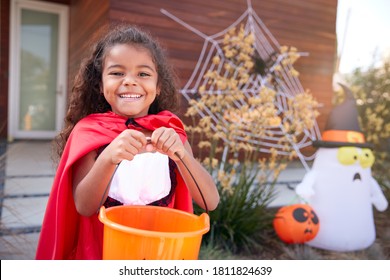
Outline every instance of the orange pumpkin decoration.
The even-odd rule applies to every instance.
[[[295,204],[282,207],[278,210],[273,221],[273,225],[276,232],[279,238],[286,243],[293,244],[301,244],[311,240],[317,235],[319,228],[319,221],[318,217],[314,211],[309,205],[305,204]]]

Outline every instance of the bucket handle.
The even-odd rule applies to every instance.
[[[175,156],[179,158],[182,164],[184,165],[186,169],[189,173],[197,188],[201,196],[203,203],[204,204],[206,213],[209,214],[209,212],[207,204],[203,194],[196,180],[186,164],[184,162],[180,156],[179,156],[177,152],[175,152]]]
[[[202,200],[204,204],[206,213],[209,214],[209,210],[205,199],[203,194],[196,180],[186,164],[184,162],[177,152],[175,152],[175,156],[179,158],[181,162],[184,166],[190,175],[196,186],[201,196]],[[103,200],[108,190],[114,176],[120,164],[119,162],[116,167],[106,187],[101,200],[99,204],[99,209],[98,207],[97,213],[99,213],[99,210],[103,204],[104,203]],[[151,141],[150,137],[147,138],[148,143],[152,142]]]

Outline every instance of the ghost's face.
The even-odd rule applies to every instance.
[[[352,182],[352,183],[362,181],[363,179],[371,176],[371,167],[375,160],[374,156],[371,150],[366,148],[353,147],[345,146],[347,147],[331,148],[320,148],[317,152],[315,160],[313,164],[313,170],[316,170],[322,173],[328,173],[329,176],[338,178],[339,181],[344,181],[345,183]]]
[[[347,166],[351,166],[357,164],[363,169],[371,168],[375,160],[374,156],[371,150],[366,148],[348,147],[340,147],[337,152],[337,156],[338,162],[339,162],[343,165]],[[357,180],[361,180],[361,176],[358,172],[354,174],[353,181]]]

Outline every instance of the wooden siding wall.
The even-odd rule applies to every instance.
[[[95,31],[97,31],[108,22],[108,18],[109,0],[98,0],[100,1],[92,0],[71,0],[70,9],[69,48],[68,94],[71,91],[74,79],[77,73],[82,60],[88,56],[90,52],[90,48],[94,38]]]
[[[10,18],[10,0],[1,0],[0,3],[0,67],[0,138],[6,138],[7,134],[8,107],[8,92],[9,86],[8,82],[9,78],[9,52],[10,24],[9,26]]]
[[[324,106],[321,110],[318,122],[321,129],[325,126],[327,115],[331,109],[332,87],[332,79],[334,68],[336,52],[336,22],[337,0],[252,0],[252,6],[256,13],[281,45],[294,46],[301,52],[307,52],[309,55],[299,59],[295,66],[300,73],[300,80],[304,89],[308,89]],[[167,48],[171,61],[174,65],[181,79],[182,85],[188,80],[198,60],[204,41],[205,40],[160,12],[160,9],[164,9],[198,30],[207,35],[213,35],[227,28],[245,12],[248,6],[246,0],[182,0],[178,1],[172,0],[149,0],[145,5],[145,1],[139,0],[126,1],[122,0],[110,0],[110,21],[122,20],[136,24],[146,28]]]

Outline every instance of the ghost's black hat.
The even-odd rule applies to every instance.
[[[345,101],[332,109],[326,125],[325,130],[322,134],[322,140],[313,141],[313,147],[320,147],[335,148],[345,146],[354,146],[364,148],[372,148],[373,145],[365,142],[365,138],[360,128],[358,120],[358,113],[354,97],[351,91],[347,86],[340,84],[343,89],[345,96]]]

